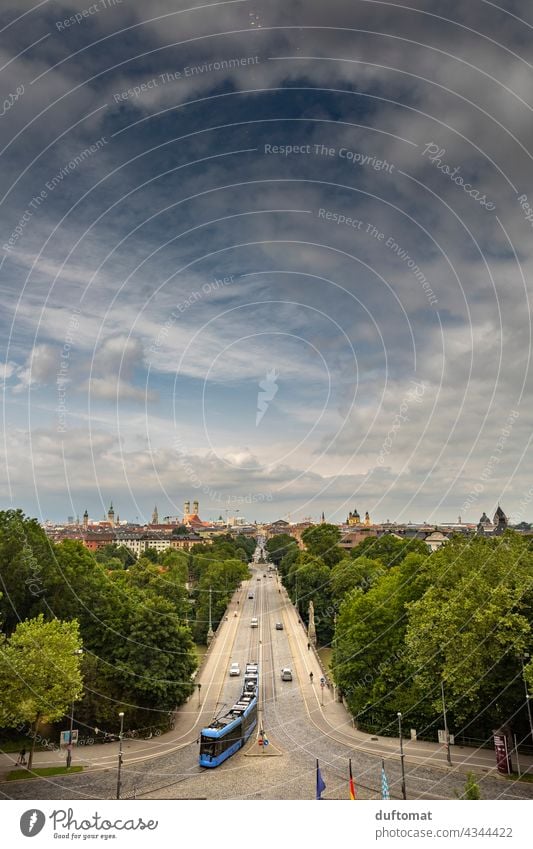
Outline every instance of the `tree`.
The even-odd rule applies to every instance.
[[[341,534],[339,529],[336,525],[326,524],[320,525],[308,528],[302,533],[302,540],[307,551],[313,556],[322,559],[326,566],[332,567],[343,558],[343,550],[337,545],[341,538]]]
[[[291,600],[298,603],[298,609],[304,621],[308,624],[309,615],[309,602],[313,602],[315,617],[315,623],[318,642],[323,645],[329,643],[333,633],[333,619],[335,611],[331,603],[330,588],[329,581],[331,572],[321,559],[312,557],[304,551],[290,569]]]
[[[276,535],[267,540],[265,547],[271,561],[277,566],[279,566],[282,560],[288,552],[294,549],[298,550],[297,544],[294,538],[288,534],[285,533]]]
[[[118,559],[124,568],[126,568],[136,562],[136,556],[130,549],[123,545],[118,545],[114,543],[110,543],[99,548],[94,554],[95,559],[109,568],[109,562]]]
[[[28,769],[32,767],[36,737],[41,720],[55,721],[67,713],[72,703],[81,697],[82,689],[82,680],[80,672],[80,657],[81,645],[78,623],[54,620],[47,623],[42,614],[35,619],[25,621],[19,624],[11,636],[0,646],[0,723],[11,727],[20,723],[30,723],[33,731],[33,740],[29,758]]]
[[[465,800],[481,800],[481,794],[480,789],[475,777],[474,773],[468,771],[463,793],[461,798]]]
[[[0,587],[4,593],[0,601],[0,620],[4,632],[8,635],[13,632],[19,621],[36,616],[45,609],[42,599],[46,592],[47,580],[54,568],[53,555],[53,546],[36,520],[27,519],[21,510],[0,511]]]
[[[346,557],[333,567],[331,571],[331,594],[334,600],[340,601],[348,592],[358,587],[364,592],[370,588],[386,571],[381,561],[362,556],[356,559]]]
[[[138,605],[133,614],[127,638],[117,650],[115,655],[118,672],[123,675],[122,701],[141,704],[159,712],[173,709],[191,694],[193,687],[191,677],[197,666],[197,661],[189,629],[181,624],[170,602],[161,598],[152,598],[142,605]]]
[[[236,547],[241,549],[245,551],[247,561],[250,561],[255,550],[257,544],[257,540],[253,537],[249,537],[242,534],[237,534],[235,539],[235,543]]]
[[[184,525],[179,525],[173,529],[171,533],[171,536],[186,536],[190,533],[189,528],[188,528]]]
[[[463,722],[490,706],[490,713],[485,720],[488,732],[495,722],[502,724],[516,712],[516,705],[524,702],[520,692],[520,659],[531,640],[531,608],[533,581],[533,556],[522,539],[510,530],[504,536],[492,539],[476,538],[470,540],[454,539],[430,557],[432,584],[422,598],[409,606],[409,626],[405,637],[414,673],[425,690],[432,693],[432,702],[436,714],[440,709],[440,689],[434,685],[436,681],[445,680],[447,703],[457,719]]]
[[[423,540],[415,539],[399,539],[392,534],[385,534],[379,537],[368,537],[352,549],[350,553],[352,558],[357,559],[363,556],[380,561],[387,568],[402,562],[408,554],[413,553],[419,554],[423,556],[429,556],[428,548]]]
[[[203,569],[198,585],[194,592],[195,598],[195,626],[194,630],[195,638],[198,642],[204,642],[208,631],[209,623],[209,605],[211,597],[211,617],[213,628],[217,626],[225,612],[227,606],[233,593],[242,581],[249,578],[248,566],[240,560],[224,560],[219,562],[210,562],[207,568]]]
[[[419,701],[420,695],[414,692],[408,669],[408,660],[405,650],[405,634],[408,622],[406,603],[421,597],[427,585],[427,577],[422,568],[426,558],[412,553],[400,564],[385,571],[365,593],[360,586],[348,592],[341,604],[337,618],[332,669],[335,680],[344,693],[353,714],[368,724],[368,715],[374,716],[374,723],[385,727],[395,720],[398,709],[405,713]]]

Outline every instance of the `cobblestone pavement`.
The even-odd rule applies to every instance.
[[[315,792],[315,765],[318,758],[326,787],[324,799],[348,799],[348,761],[350,757],[359,799],[378,799],[380,792],[381,756],[362,751],[328,732],[329,726],[320,724],[321,716],[316,695],[307,677],[307,664],[312,662],[313,652],[308,655],[305,643],[295,651],[295,640],[303,641],[305,637],[295,632],[274,580],[269,578],[253,583],[255,598],[250,602],[244,594],[234,641],[225,642],[220,660],[222,685],[217,706],[218,713],[233,702],[240,691],[242,678],[229,678],[227,671],[232,661],[239,661],[242,669],[247,660],[259,659],[262,668],[261,715],[270,744],[263,754],[253,734],[245,749],[214,770],[203,770],[198,767],[198,745],[193,741],[178,751],[130,764],[126,753],[122,776],[122,797],[144,799],[313,799]],[[116,798],[117,766],[111,763],[104,769],[91,768],[79,775],[0,784],[0,798],[42,799]],[[407,799],[454,799],[462,792],[465,780],[464,769],[405,763]],[[483,799],[533,799],[533,785],[499,778],[487,769],[476,769]],[[392,798],[401,798],[399,759],[390,757],[385,763]],[[293,666],[293,682],[282,682],[279,673],[283,665]],[[251,615],[260,619],[259,629],[250,629]],[[276,621],[284,621],[284,631],[275,629]]]

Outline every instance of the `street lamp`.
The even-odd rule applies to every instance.
[[[402,795],[404,800],[407,800],[406,791],[405,777],[404,756],[403,746],[402,727],[401,721],[402,719],[402,712],[397,712],[399,731],[400,753],[401,768],[402,780]]]
[[[72,701],[71,708],[70,718],[69,735],[69,742],[67,747],[66,768],[70,768],[72,761],[72,742],[73,732],[74,710],[74,701]],[[76,656],[79,656],[83,654],[83,649],[82,648],[75,650],[72,654]]]
[[[445,700],[444,689],[444,683],[442,679],[441,684],[442,706],[443,711],[444,725],[445,736],[447,755],[447,760],[449,765],[452,765],[451,755],[450,736],[448,727],[447,722],[447,717]]]
[[[120,800],[121,778],[121,772],[123,756],[122,753],[123,726],[124,720],[124,712],[119,712],[120,722],[119,744],[118,763],[117,786],[116,798]]]
[[[214,636],[214,633],[212,627],[212,587],[209,587],[209,619],[207,637],[207,643],[209,646]]]

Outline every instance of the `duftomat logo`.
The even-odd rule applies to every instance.
[[[20,828],[23,835],[27,837],[33,837],[40,833],[45,824],[46,818],[43,812],[37,809],[31,809],[22,814],[20,821]]]
[[[257,401],[256,426],[257,428],[268,408],[269,404],[274,398],[277,393],[279,388],[276,382],[279,376],[278,371],[274,368],[266,373],[264,380],[259,381],[259,387],[261,391],[258,392]]]

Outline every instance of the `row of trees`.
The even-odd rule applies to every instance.
[[[124,709],[131,728],[163,723],[166,715],[190,695],[197,657],[193,639],[205,639],[208,617],[205,611],[209,586],[214,593],[213,620],[215,627],[235,587],[248,573],[246,562],[254,541],[226,537],[191,554],[170,549],[160,554],[151,549],[137,560],[126,548],[110,545],[93,554],[77,541],[67,540],[57,545],[50,542],[39,524],[19,511],[0,512],[0,623],[3,633],[0,648],[0,725],[12,727],[28,722],[54,721],[70,710],[70,702],[76,701],[76,722],[82,727],[116,730],[119,710]],[[74,654],[70,639],[56,644],[51,627],[55,623],[77,635],[77,648],[84,647],[81,657],[76,655],[81,677],[76,681],[68,672]],[[14,664],[17,642],[24,634],[35,655],[26,654],[22,664]],[[39,710],[35,710],[32,693],[40,695]],[[43,665],[44,677],[36,679],[37,664]],[[79,701],[82,677],[84,682],[83,695]],[[49,685],[56,681],[58,691]]]
[[[455,536],[433,555],[420,540],[400,540],[391,535],[367,539],[347,554],[338,546],[340,535],[336,526],[322,525],[303,532],[305,551],[300,551],[294,540],[286,535],[275,537],[266,544],[271,556],[279,565],[284,584],[305,620],[310,599],[314,604],[319,643],[334,647],[332,672],[360,726],[368,730],[395,733],[397,711],[401,711],[410,726],[435,740],[437,727],[442,727],[441,681],[444,685],[450,727],[467,737],[486,738],[500,724],[511,723],[520,740],[529,734],[523,674],[533,690],[533,663],[529,659],[533,645],[533,555],[530,541],[512,530],[497,538]]]

